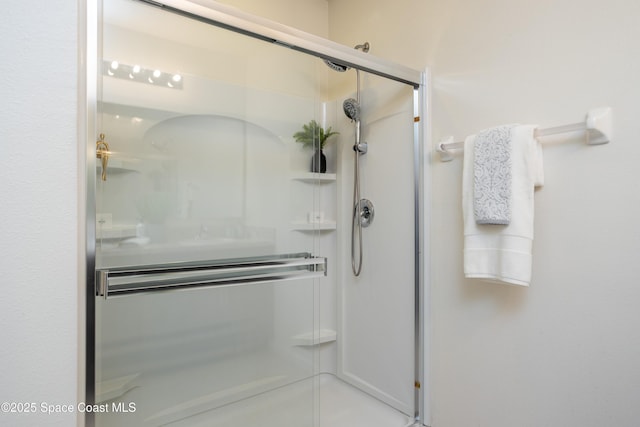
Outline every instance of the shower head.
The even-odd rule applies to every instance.
[[[343,108],[345,115],[353,121],[360,121],[360,107],[359,102],[352,98],[347,98],[343,103]]]
[[[344,72],[350,69],[351,69],[351,67],[324,59],[324,63],[329,67],[335,71],[342,72]],[[370,50],[370,46],[369,42],[365,42],[364,44],[360,44],[355,46],[354,49],[359,50],[366,53]]]
[[[344,72],[350,69],[350,67],[341,64],[335,63],[325,59],[326,60],[323,60],[326,65],[335,71],[340,72]]]

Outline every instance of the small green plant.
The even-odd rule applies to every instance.
[[[301,143],[304,148],[318,149],[322,150],[324,147],[328,138],[339,133],[340,132],[334,132],[331,127],[323,129],[315,120],[311,120],[308,124],[303,125],[303,130],[296,132],[293,136],[297,142]]]

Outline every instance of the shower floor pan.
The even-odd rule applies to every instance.
[[[96,427],[157,426],[190,427],[235,427],[249,425],[258,425],[262,427],[405,427],[413,424],[411,418],[337,378],[331,374],[320,375],[277,387],[283,380],[280,376],[269,377],[227,390],[193,399],[163,409],[151,415],[137,412],[97,414]],[[135,389],[118,399],[119,402],[134,401],[138,409],[145,406],[142,395],[137,395]],[[231,402],[207,411],[203,410],[212,399],[218,400],[228,398]],[[167,394],[173,391],[165,389],[157,392]],[[144,383],[139,383],[139,390],[146,387]],[[245,393],[251,396],[236,400]],[[262,388],[270,390],[256,394]]]

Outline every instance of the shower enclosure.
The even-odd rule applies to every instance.
[[[103,0],[98,29],[95,139],[90,142],[96,168],[88,176],[89,199],[88,240],[87,353],[87,402],[93,404],[85,419],[88,426],[232,426],[258,424],[262,426],[337,427],[358,425],[389,427],[420,424],[423,413],[421,211],[422,150],[421,137],[422,74],[353,49],[204,0],[174,1]],[[359,156],[360,194],[375,204],[375,221],[362,230],[361,271],[357,277],[352,272],[351,251],[354,204],[354,156]],[[313,151],[296,142],[293,135],[312,121],[338,132],[326,145],[327,173],[309,172]],[[358,130],[343,112],[343,100],[358,97]],[[323,59],[351,69],[339,74],[328,68]],[[354,140],[368,143],[367,155],[354,150]]]

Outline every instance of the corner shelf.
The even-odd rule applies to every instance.
[[[96,229],[96,239],[120,239],[132,237],[136,237],[136,224],[115,224],[108,227],[103,227],[97,224]]]
[[[325,329],[321,329],[319,330],[305,333],[292,337],[292,344],[296,346],[314,346],[325,343],[337,341],[337,334],[335,330]]]
[[[318,223],[298,222],[294,222],[290,225],[294,231],[325,231],[336,230],[337,225],[335,221],[324,221],[326,222]]]
[[[127,392],[136,386],[134,382],[139,376],[141,374],[134,374],[125,376],[109,380],[101,381],[96,384],[96,402],[102,402],[114,399],[122,396]]]
[[[332,182],[336,181],[336,173],[322,173],[304,172],[302,173],[297,173],[292,176],[292,180],[301,181],[307,183],[325,183]]]
[[[291,175],[291,179],[305,184],[321,186],[324,184],[335,184],[337,179],[337,173],[325,173],[303,172],[295,172]],[[293,219],[291,223],[291,229],[295,231],[305,232],[328,231],[334,231],[338,228],[335,220],[327,220],[319,222],[310,222],[303,220],[297,219]],[[324,186],[323,186],[325,192],[329,188]]]

